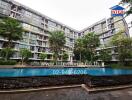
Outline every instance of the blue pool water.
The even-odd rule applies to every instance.
[[[119,75],[129,75],[131,74],[132,76],[132,70],[124,69],[120,69],[104,68],[21,68],[19,69],[0,69],[0,77],[24,77],[28,76],[26,77],[31,76],[44,76],[59,75],[78,75],[83,74],[97,76],[105,76],[112,75],[110,76]]]

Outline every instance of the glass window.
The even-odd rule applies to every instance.
[[[28,39],[26,38],[22,38],[24,39],[20,40],[20,42],[24,43],[28,43]]]
[[[1,1],[0,2],[0,7],[4,9],[5,9],[9,8],[9,4],[5,2]]]
[[[36,40],[34,40],[30,39],[29,42],[29,44],[35,45],[36,44]]]
[[[25,11],[24,16],[30,18],[32,15],[32,13],[27,11]]]
[[[28,49],[30,47],[27,45],[20,44],[19,47],[20,49],[24,48]]]
[[[28,37],[29,36],[29,32],[24,32],[23,35],[24,37]]]
[[[48,27],[49,31],[55,31],[56,30],[55,27],[52,27],[50,26]]]
[[[37,39],[37,35],[31,33],[30,35],[30,39]]]
[[[65,28],[65,32],[68,33],[70,33],[70,30],[67,28]]]
[[[34,46],[30,46],[30,50],[33,51],[35,50],[35,47]]]
[[[55,27],[56,25],[56,23],[49,21],[48,20],[48,25],[53,26]]]

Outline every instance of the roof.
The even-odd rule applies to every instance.
[[[122,10],[126,9],[118,5],[112,7],[109,9],[116,10]]]

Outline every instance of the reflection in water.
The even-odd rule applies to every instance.
[[[103,73],[105,73],[106,69],[105,71],[105,68],[102,68]]]

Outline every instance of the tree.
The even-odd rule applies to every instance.
[[[10,48],[3,48],[0,53],[0,56],[6,61],[10,59],[10,56],[11,58],[14,52],[14,50]]]
[[[118,54],[117,58],[119,59],[120,63],[124,65],[126,60],[128,59],[132,59],[132,38],[130,37],[126,37],[123,33],[123,31],[121,31],[117,33],[112,39],[111,43],[114,47],[115,45],[115,47],[117,50]]]
[[[97,35],[94,34],[96,33],[91,32],[93,33],[87,33],[87,35],[83,36],[83,37],[78,39],[75,43],[74,52],[76,58],[80,58],[80,62],[81,62],[84,61],[82,62],[90,61],[92,63],[97,60],[96,53],[96,49],[100,44],[100,43],[99,39]]]
[[[102,62],[103,67],[104,66],[106,61],[110,61],[112,59],[111,50],[107,49],[109,50],[105,49],[103,49],[99,51],[97,55],[98,56],[98,60],[101,60]]]
[[[128,15],[132,14],[132,0],[121,0],[121,2],[119,3],[123,4],[127,4],[129,8],[127,12],[126,10],[126,15]]]
[[[83,38],[80,38],[76,40],[74,48],[74,54],[79,54],[80,63],[82,60],[82,53],[83,53],[85,48],[84,47],[84,43]]]
[[[40,56],[39,54],[40,59],[44,62],[45,58],[47,57],[46,53],[40,53]]]
[[[69,56],[65,51],[62,56],[63,61],[67,61],[69,57]]]
[[[22,64],[23,66],[24,61],[26,63],[32,55],[31,51],[27,49],[23,48],[24,49],[20,49],[20,53]]]
[[[0,36],[7,39],[7,42],[5,42],[5,49],[1,50],[5,53],[1,55],[5,55],[5,59],[3,60],[8,60],[8,57],[9,59],[11,55],[9,54],[12,54],[12,49],[11,51],[12,45],[13,42],[11,41],[16,41],[22,39],[23,29],[21,25],[21,23],[14,19],[7,17],[3,18],[0,20]]]
[[[87,52],[89,52],[90,56],[90,62],[93,63],[96,53],[96,48],[99,47],[100,43],[99,37],[94,33],[92,32],[90,33],[86,33],[88,34],[84,36],[84,45]]]
[[[55,63],[56,64],[57,64],[57,60],[59,55],[63,48],[66,42],[64,32],[62,31],[52,31],[54,32],[50,32],[49,42],[50,48],[53,52],[54,54],[53,55]]]
[[[5,18],[3,18],[0,22],[0,36],[1,36],[7,39],[7,41],[6,45],[7,43],[6,47],[11,48],[12,44],[12,41],[16,41],[22,39],[23,29],[21,23],[14,19],[7,17]]]

